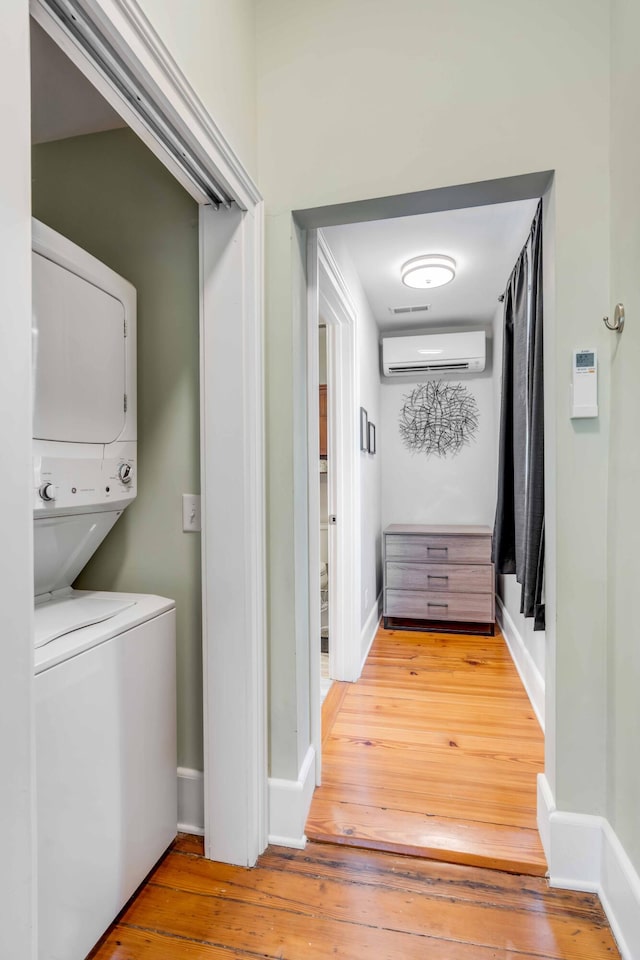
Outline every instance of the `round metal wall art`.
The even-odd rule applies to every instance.
[[[438,380],[418,385],[404,397],[399,419],[400,434],[406,447],[415,453],[423,453],[428,456],[434,455],[443,458],[459,454],[463,447],[475,440],[479,421],[479,410],[475,396],[461,383],[454,383]]]

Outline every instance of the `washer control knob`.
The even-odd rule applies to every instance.
[[[57,488],[53,483],[47,482],[40,486],[39,491],[39,495],[42,500],[47,502],[55,500],[57,495]]]
[[[127,485],[131,483],[133,478],[133,469],[131,465],[127,463],[121,463],[118,469],[118,476],[121,482]]]

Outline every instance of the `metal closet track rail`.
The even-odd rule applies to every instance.
[[[75,0],[39,0],[60,25],[76,42],[106,79],[118,92],[144,125],[162,145],[189,178],[217,210],[221,207],[229,208],[233,201],[226,191],[212,178],[163,110],[158,105],[153,95],[130,69],[105,36],[99,25],[87,10],[85,5]]]

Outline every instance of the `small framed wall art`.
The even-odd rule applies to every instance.
[[[366,409],[360,406],[360,450],[364,452],[368,451],[368,417]]]
[[[376,452],[376,430],[375,426],[372,422],[368,422],[368,440],[367,447],[369,454],[374,455]]]

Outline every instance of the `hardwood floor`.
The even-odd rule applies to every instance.
[[[334,683],[323,707],[323,783],[314,796],[306,828],[309,839],[389,851],[543,877],[547,867],[536,827],[536,777],[543,769],[543,735],[502,637],[481,637],[379,629],[361,678],[356,684]]]
[[[346,847],[309,843],[304,852],[270,847],[252,871],[207,861],[201,857],[201,842],[195,838],[180,837],[93,952],[91,960],[221,960],[267,958],[282,960],[323,960],[329,956],[349,960],[531,960],[614,960],[619,956],[597,896],[549,889],[545,880]]]
[[[545,869],[535,830],[535,775],[542,766],[542,736],[501,639],[380,631],[359,684],[333,684],[324,706],[325,783],[315,796],[308,828],[337,843],[309,842],[303,851],[269,847],[252,871],[204,860],[200,838],[180,836],[90,956],[90,960],[321,960],[330,956],[344,960],[618,960],[620,956],[597,895],[550,889],[543,877],[515,875],[519,867],[532,875]],[[431,857],[405,856],[367,846],[402,849]],[[469,864],[486,861],[493,869]]]

